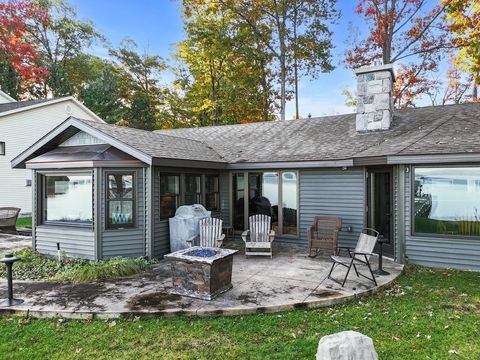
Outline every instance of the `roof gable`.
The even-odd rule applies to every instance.
[[[0,117],[6,116],[20,112],[25,111],[63,102],[71,102],[83,110],[87,113],[96,121],[104,123],[102,119],[87,107],[81,102],[71,96],[64,96],[66,97],[61,97],[49,99],[39,99],[23,101],[4,103],[0,103]]]

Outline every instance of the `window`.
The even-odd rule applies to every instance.
[[[44,222],[66,223],[82,225],[87,225],[92,224],[92,193],[92,174],[86,175],[74,174],[76,175],[45,175],[44,180],[44,205],[43,209],[44,215]]]
[[[160,219],[167,219],[174,216],[176,210],[180,203],[180,176],[178,175],[160,174]]]
[[[201,175],[194,175],[186,174],[185,177],[185,186],[184,203],[185,205],[200,204],[202,203],[201,192]]]
[[[212,211],[216,211],[220,209],[219,185],[219,175],[206,175],[205,180],[205,205],[206,209]]]
[[[134,173],[118,173],[107,173],[106,177],[107,177],[107,229],[118,228],[135,227],[135,202],[134,179]]]
[[[478,185],[480,180],[480,167],[420,167],[414,169],[414,184],[413,205],[414,233],[469,236],[480,236],[480,189]]]
[[[4,156],[6,153],[5,154],[6,149],[5,146],[5,142],[0,142],[0,156]]]
[[[292,235],[297,235],[298,231],[298,226],[297,222],[298,216],[298,203],[297,180],[297,172],[282,172],[282,212],[283,216],[282,231],[283,234]]]
[[[272,228],[278,234],[283,235],[298,236],[298,176],[296,171],[272,171],[270,172],[255,172],[237,173],[233,174],[233,221],[235,230],[244,230],[249,216],[257,214],[262,214],[271,216],[272,220]],[[247,178],[247,187],[248,193],[245,197],[244,182]],[[245,198],[248,198],[248,206],[245,210]]]
[[[279,233],[278,220],[279,188],[279,176],[277,172],[267,172],[263,173],[248,173],[248,196],[249,200],[248,209],[248,216],[259,214],[271,216],[272,229]]]
[[[233,175],[233,225],[235,230],[241,231],[245,229],[245,225],[244,204],[245,200],[244,181],[244,173],[237,173]]]

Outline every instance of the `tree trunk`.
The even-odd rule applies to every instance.
[[[295,119],[299,120],[299,104],[298,97],[299,99],[298,92],[298,67],[296,50],[297,40],[297,15],[298,17],[297,9],[297,5],[295,0],[294,5],[294,9],[295,7],[294,14],[293,24],[294,42],[294,80],[295,102]]]
[[[280,59],[280,70],[281,92],[281,97],[280,120],[283,121],[285,120],[286,97],[286,70],[285,59],[285,55],[286,54],[282,53]]]
[[[480,72],[477,72],[474,77],[473,79],[472,100],[476,102],[479,100],[478,95],[478,84],[480,81]]]

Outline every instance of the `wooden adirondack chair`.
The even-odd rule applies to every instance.
[[[336,255],[332,255],[331,258],[333,262],[328,278],[340,283],[340,282],[330,277],[336,264],[346,267],[348,269],[344,279],[341,285],[344,286],[350,271],[353,266],[357,277],[361,276],[374,282],[377,287],[377,283],[371,268],[369,261],[379,236],[379,232],[373,229],[366,228],[362,230],[356,246],[354,250],[347,247],[337,247],[337,251]],[[366,266],[370,272],[371,278],[359,272],[357,268],[358,265]],[[348,257],[338,256],[339,252],[342,249],[348,250]],[[369,236],[368,232],[374,234]]]
[[[338,233],[342,226],[342,222],[341,218],[330,216],[316,216],[312,225],[307,231],[308,247],[309,257],[315,257],[320,253],[325,254],[326,249],[327,250],[331,251],[330,254],[335,254],[337,246]]]
[[[223,221],[221,219],[213,218],[206,218],[199,221],[199,235],[197,235],[188,240],[187,241],[188,246],[192,247],[196,238],[199,238],[199,246],[206,247],[220,247],[223,245],[223,241],[226,235],[222,233],[222,225]]]
[[[21,209],[12,207],[4,207],[0,208],[0,231],[9,231],[16,232],[16,222]]]
[[[256,255],[273,256],[272,249],[272,243],[275,237],[275,232],[271,228],[271,217],[267,215],[262,215],[253,215],[249,217],[249,230],[244,231],[241,236],[245,244],[245,256]],[[253,251],[255,250],[264,250],[262,251]]]

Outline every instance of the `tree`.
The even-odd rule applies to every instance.
[[[163,95],[163,91],[159,83],[160,75],[166,68],[164,61],[160,56],[144,54],[140,54],[136,51],[137,46],[132,40],[125,40],[117,50],[111,49],[110,54],[116,61],[115,71],[121,97],[126,109],[124,119],[128,122],[130,126],[148,130],[152,130],[158,127],[159,113]]]
[[[427,93],[430,85],[427,74],[437,69],[443,51],[453,46],[447,30],[444,24],[445,4],[430,5],[430,2],[423,0],[358,0],[357,14],[363,16],[369,28],[369,33],[366,38],[355,42],[354,47],[346,52],[346,61],[350,67],[355,68],[373,64],[375,60],[380,60],[385,64],[401,63],[398,71],[395,87],[395,106],[410,106],[419,95]]]
[[[288,86],[292,81],[292,68],[314,77],[320,72],[329,71],[333,68],[330,62],[330,52],[332,48],[331,35],[328,24],[336,18],[337,13],[334,7],[335,1],[331,0],[247,0],[243,1],[231,0],[198,0],[195,2],[226,12],[235,18],[237,22],[248,27],[257,40],[258,45],[264,47],[275,62],[274,68],[279,69],[275,73],[280,89],[280,119],[285,121],[285,107],[287,99]]]
[[[77,57],[82,56],[84,51],[96,41],[104,39],[97,31],[91,21],[83,21],[79,20],[75,9],[62,0],[34,0],[35,6],[41,9],[49,15],[47,21],[41,21],[34,19],[28,29],[30,35],[33,39],[41,54],[39,63],[42,68],[48,70],[50,74],[48,81],[41,86],[35,86],[31,88],[31,92],[38,97],[46,97],[51,94],[54,96],[61,96],[74,93],[74,89],[77,84],[73,84],[71,79],[75,77],[74,73],[77,68],[73,66],[69,66],[71,61],[74,61]]]
[[[115,123],[124,118],[125,110],[123,103],[122,105],[121,94],[119,88],[119,83],[115,75],[115,70],[113,64],[105,64],[105,65],[98,77],[94,80],[88,83],[84,88],[80,90],[80,98],[87,107],[103,119],[109,123]]]
[[[49,73],[42,68],[37,66],[36,62],[40,55],[35,47],[30,40],[27,29],[31,22],[44,23],[48,20],[47,14],[41,9],[35,6],[29,0],[10,0],[0,3],[0,82],[2,85],[2,89],[14,97],[18,97],[22,88],[33,82],[42,82]]]
[[[472,101],[479,101],[478,88],[480,84],[480,3],[475,0],[442,0],[443,5],[447,7],[447,20],[449,24],[449,29],[453,34],[453,42],[459,49],[455,62],[455,69],[466,72],[472,79]]]
[[[222,11],[213,11],[207,6],[198,4],[194,1],[185,0],[184,27],[187,38],[178,44],[176,58],[183,66],[177,68],[177,79],[174,87],[167,90],[166,103],[168,103],[164,116],[168,118],[167,123],[171,124],[173,119],[181,121],[187,126],[198,126],[271,120],[274,100],[271,88],[271,74],[268,68],[270,61],[267,54],[258,45],[248,26],[239,26],[230,15]]]

